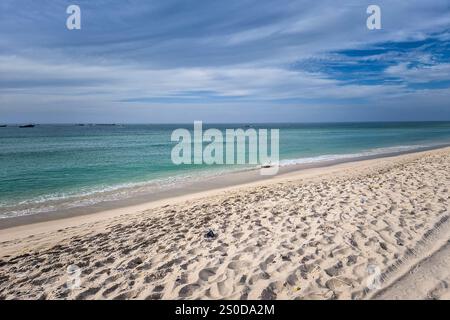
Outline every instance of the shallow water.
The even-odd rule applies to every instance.
[[[0,218],[85,206],[105,201],[123,199],[138,193],[167,189],[214,175],[219,175],[229,171],[247,169],[255,166],[243,165],[174,165],[171,160],[171,150],[176,143],[170,140],[173,129],[182,127],[192,130],[193,124],[183,125],[117,125],[113,126],[89,125],[39,125],[33,128],[19,128],[15,125],[0,129]],[[335,124],[271,124],[251,125],[255,129],[280,129],[280,165],[287,165],[345,159],[406,151],[450,142],[450,122],[416,123],[357,123]],[[204,130],[213,127],[223,131],[228,128],[238,128],[249,129],[247,125],[222,124],[218,125],[204,125]]]

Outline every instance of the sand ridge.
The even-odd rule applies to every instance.
[[[439,221],[445,224],[449,216],[450,186],[450,150],[445,149],[370,162],[370,165],[347,166],[329,174],[317,174],[311,177],[267,182],[193,200],[153,208],[139,214],[114,216],[106,220],[85,223],[23,238],[12,238],[0,243],[0,297],[4,299],[25,298],[73,299],[362,299],[383,288],[383,274],[414,252],[426,235],[432,233]],[[81,271],[80,288],[69,288],[67,268],[70,264],[78,266]],[[439,297],[446,297],[446,289],[443,281],[439,288]],[[216,236],[209,238],[204,236],[211,228]]]

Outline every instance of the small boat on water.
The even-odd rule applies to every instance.
[[[0,128],[7,127],[7,125],[0,125]]]
[[[27,124],[25,125],[20,125],[19,128],[32,128],[36,126],[33,124]]]

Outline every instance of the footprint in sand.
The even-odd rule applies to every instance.
[[[216,274],[216,272],[217,268],[203,268],[199,273],[199,278],[203,281],[208,281],[208,279]]]
[[[217,284],[218,291],[222,297],[226,297],[232,293],[233,291],[233,287],[228,280],[223,280]]]
[[[250,264],[248,262],[242,261],[233,261],[229,263],[227,267],[232,270],[237,271],[247,268]]]
[[[115,292],[119,287],[119,285],[120,284],[116,283],[107,288],[102,292],[102,296],[104,297],[108,297],[111,293]]]
[[[325,286],[329,289],[333,291],[334,293],[338,293],[347,290],[352,287],[352,283],[350,279],[338,277],[336,277],[330,279],[326,281]]]
[[[193,282],[193,284],[189,284],[182,287],[179,291],[179,297],[183,297],[182,298],[193,296],[191,295],[201,286]]]

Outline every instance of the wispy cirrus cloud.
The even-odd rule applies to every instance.
[[[369,31],[365,26],[367,1],[280,1],[275,4],[268,1],[179,1],[175,0],[144,2],[135,0],[119,1],[78,1],[82,11],[82,31],[68,31],[65,27],[65,9],[71,1],[49,1],[6,0],[1,2],[0,19],[0,107],[11,121],[20,121],[27,114],[35,116],[37,107],[50,120],[58,112],[58,121],[66,116],[69,121],[75,112],[80,122],[95,114],[108,113],[113,108],[121,109],[119,120],[127,113],[129,121],[142,121],[143,113],[153,121],[167,121],[167,117],[158,117],[177,106],[192,110],[202,104],[201,113],[187,113],[216,121],[225,119],[217,114],[217,107],[235,110],[237,105],[271,121],[274,113],[284,105],[298,106],[306,120],[320,121],[320,111],[333,107],[349,120],[362,119],[357,107],[379,118],[399,119],[399,112],[390,114],[381,105],[404,109],[407,105],[414,105],[415,114],[423,118],[415,101],[428,100],[427,111],[442,117],[442,108],[450,111],[448,104],[449,77],[450,7],[448,0],[395,2],[379,1],[382,11],[383,30]],[[187,116],[172,113],[173,121],[185,120]],[[240,119],[241,114],[237,111],[225,120]],[[289,114],[280,112],[286,122],[292,120]],[[82,107],[74,112],[77,103]]]

